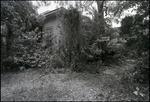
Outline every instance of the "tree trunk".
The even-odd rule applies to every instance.
[[[11,45],[12,41],[12,33],[10,25],[7,23],[7,29],[8,29],[6,42],[7,46],[6,44],[7,48],[7,57],[11,56],[11,49],[12,43]]]
[[[104,0],[102,1],[97,1],[98,11],[98,17],[99,21],[98,25],[100,29],[99,30],[99,31],[100,36],[105,36],[105,32],[104,21],[104,12],[103,8]]]
[[[99,18],[98,26],[99,30],[98,28],[99,38],[105,36],[105,27],[104,14],[103,6],[104,4],[104,0],[102,1],[95,1],[97,2],[98,10],[98,20]],[[106,49],[106,42],[101,42],[100,47],[101,45],[101,49],[105,51]]]

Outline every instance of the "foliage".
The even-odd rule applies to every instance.
[[[31,2],[27,1],[17,1],[19,2],[11,1],[2,1],[1,3],[2,9],[1,15],[2,14],[1,18],[2,22],[2,26],[4,29],[2,32],[3,35],[6,35],[6,46],[6,52],[5,52],[7,56],[4,58],[3,59],[1,63],[4,70],[5,70],[5,68],[9,67],[10,70],[19,70],[19,68],[23,66],[27,68],[34,67],[38,66],[39,56],[40,56],[40,52],[39,47],[40,49],[40,43],[42,39],[41,32],[40,33],[42,25],[42,24],[37,16],[36,11],[34,8],[34,7]]]
[[[57,52],[60,51],[57,49],[56,48],[54,52],[54,50],[52,41],[54,38],[50,35],[45,33],[43,37],[42,47],[43,51],[41,51],[41,55],[42,55],[39,62],[41,65],[42,66],[51,71],[54,69],[59,68],[64,68],[65,65],[64,64],[65,60],[61,58],[63,58],[63,56],[61,49],[60,50],[61,52]]]
[[[21,1],[17,2],[13,1],[2,1],[1,4],[2,8],[1,12],[3,15],[1,16],[1,20],[4,21],[10,21],[15,20],[19,22],[17,23],[22,22],[24,21],[25,22],[26,17],[32,14],[32,15],[36,13],[34,8],[33,7],[32,3],[31,2]]]
[[[135,70],[133,71],[134,73],[134,80],[137,82],[145,84],[149,84],[149,76],[150,78],[149,73],[149,52],[143,52],[143,56],[142,54],[143,57],[141,58],[139,63],[135,66]]]
[[[85,46],[92,45],[96,39],[97,37],[97,31],[95,27],[96,27],[95,22],[94,22],[89,18],[85,16],[82,16],[81,20],[81,24],[82,28],[81,30],[83,38],[82,36],[82,45]]]
[[[97,30],[97,24],[95,20],[94,23],[87,17],[81,16],[76,9],[72,8],[64,15],[63,24],[63,29],[65,29],[65,33],[64,37],[66,45],[64,45],[62,46],[63,50],[62,50],[65,57],[64,59],[67,60],[64,62],[67,62],[71,64],[70,66],[74,68],[72,69],[77,71],[81,70],[83,69],[79,68],[80,64],[79,62],[96,62],[101,60],[102,49],[99,47],[99,43],[101,42],[96,41],[96,40],[99,35],[98,31]],[[82,34],[80,32],[81,30]],[[96,15],[95,17],[97,17]],[[67,63],[66,65],[68,65]],[[96,31],[98,32],[95,32]],[[104,56],[104,53],[103,54]]]
[[[19,67],[22,67],[23,66],[27,68],[36,67],[38,67],[38,64],[41,64],[37,62],[39,62],[41,54],[40,51],[41,53],[40,48],[41,50],[40,45],[41,47],[40,43],[37,43],[37,39],[38,39],[36,35],[38,35],[34,32],[30,32],[26,34],[22,34],[24,37],[21,36],[14,38],[14,41],[12,41],[11,51],[11,55],[5,60],[4,59],[4,63],[7,63],[14,64],[14,66],[6,66],[13,69],[9,69],[11,70],[16,69],[16,70],[18,69],[19,71]],[[20,65],[18,65],[18,63],[23,63]],[[6,67],[5,64],[3,67]],[[11,58],[12,60],[9,59]],[[27,38],[24,38],[25,37]]]
[[[137,55],[140,56],[143,51],[148,51],[149,49],[149,42],[148,44],[149,40],[149,36],[148,31],[149,30],[147,22],[149,21],[145,21],[141,20],[142,21],[138,20],[143,18],[142,17],[138,15],[135,15],[134,20],[131,22],[134,22],[129,25],[131,26],[128,26],[128,24],[121,25],[123,26],[121,28],[124,35],[125,36],[131,38],[129,37],[135,36],[138,38],[132,38],[127,41],[126,45],[128,48],[129,49],[133,51],[135,50],[137,54],[135,55],[135,54],[132,56],[137,56]],[[125,19],[127,18],[123,18]],[[126,20],[122,20],[124,21]],[[129,22],[128,20],[127,22]],[[125,29],[127,30],[124,30]],[[127,32],[129,33],[126,33]]]
[[[68,53],[68,60],[71,66],[71,63],[75,63],[73,65],[73,67],[77,65],[74,65],[79,57],[81,44],[80,43],[80,13],[74,8],[72,8],[66,12],[62,20],[63,29],[65,34],[63,35],[64,37],[64,45],[62,45],[62,48],[64,48],[63,52],[64,51],[68,51],[64,53]]]
[[[111,51],[109,52],[110,51],[105,52],[103,48],[101,48],[101,44],[103,46],[107,44],[102,44],[101,42],[97,42],[98,38],[99,40],[101,36],[106,36],[105,33],[106,32],[108,33],[109,26],[105,21],[104,16],[105,6],[104,8],[105,3],[104,1],[96,2],[98,6],[98,11],[94,9],[93,8],[94,14],[94,18],[95,19],[91,20],[85,17],[82,18],[78,11],[81,6],[83,6],[84,5],[78,5],[83,3],[77,3],[76,1],[76,5],[77,7],[79,6],[79,8],[74,9],[73,6],[69,9],[64,17],[66,19],[62,19],[63,23],[63,29],[65,29],[65,34],[61,34],[63,35],[64,43],[65,44],[61,46],[63,55],[66,61],[64,62],[69,63],[70,63],[70,65],[76,66],[75,63],[80,60],[85,61],[86,58],[86,61],[91,61],[89,60],[95,61],[102,60],[100,59],[106,58],[107,55],[110,55]],[[85,51],[88,49],[90,52],[90,53]],[[78,57],[79,54],[83,56]],[[97,51],[100,51],[100,53],[97,53]],[[108,21],[111,20],[107,18]],[[104,30],[107,29],[107,31]],[[103,58],[100,57],[103,56]],[[96,46],[94,47],[91,46]],[[82,49],[82,53],[81,51]],[[92,5],[92,2],[91,3]],[[90,6],[90,3],[89,4]],[[83,21],[84,20],[86,21]],[[96,47],[98,48],[95,48]],[[92,56],[94,57],[91,57]]]
[[[132,31],[131,30],[133,19],[133,17],[132,16],[128,16],[124,18],[121,22],[121,30],[124,34],[128,34]]]
[[[146,1],[142,2],[138,2],[132,1],[134,2],[124,1],[118,1],[114,7],[113,6],[107,7],[109,3],[105,1],[96,1],[99,10],[93,9],[92,14],[94,14],[92,20],[87,17],[83,17],[77,8],[70,7],[68,11],[63,15],[62,22],[62,29],[64,29],[64,32],[62,32],[62,43],[58,47],[59,50],[53,51],[52,42],[53,39],[51,35],[41,33],[43,24],[44,23],[44,19],[40,14],[40,18],[36,13],[35,7],[28,1],[19,2],[9,1],[2,1],[2,28],[4,28],[1,32],[7,36],[7,52],[7,56],[6,61],[4,57],[4,62],[20,63],[20,62],[24,63],[20,66],[24,66],[26,64],[31,66],[27,67],[39,67],[45,64],[47,68],[48,67],[58,68],[63,67],[71,67],[75,70],[80,70],[80,62],[95,63],[103,64],[98,62],[108,63],[115,61],[122,58],[124,52],[126,51],[127,56],[130,52],[132,56],[136,56],[140,55],[144,52],[148,51],[149,47],[148,38],[149,40],[148,27],[149,21],[148,16],[149,16],[148,12],[149,6]],[[116,15],[127,9],[137,5],[138,9],[137,15],[133,16],[129,16],[124,18],[121,23],[122,23],[121,29],[123,37],[128,37],[136,35],[138,39],[132,39],[127,41],[126,48],[129,50],[127,51],[124,49],[107,48],[106,43],[100,42],[100,37],[105,36],[110,36],[115,30],[110,27],[111,16],[109,19],[108,17],[104,18],[104,12],[108,14],[107,10],[114,13]],[[87,5],[91,5],[94,1],[85,3],[85,9],[88,9]],[[78,3],[76,1],[76,7],[81,6],[82,2]],[[120,9],[113,9],[118,8]],[[5,46],[5,44],[2,45]]]
[[[117,50],[115,54],[115,48],[107,48],[109,47],[107,43],[107,46],[105,46],[106,49],[102,49],[104,48],[104,43],[100,41],[100,36],[104,36],[105,35],[100,35],[98,30],[99,28],[97,21],[98,23],[99,21],[98,17],[98,13],[95,9],[94,12],[94,16],[93,20],[88,20],[88,19],[83,22],[82,27],[83,35],[86,43],[82,49],[82,55],[85,60],[89,62],[96,62],[101,60],[104,62],[102,63],[112,62],[112,60],[118,60],[116,56],[115,59],[113,59],[113,56],[116,54],[119,54],[119,50],[118,52]],[[105,29],[106,29],[105,31],[107,35],[107,36],[111,36],[113,32],[118,32],[115,29],[111,28],[109,28],[109,26],[105,21]],[[109,60],[110,58],[110,62]]]
[[[128,16],[123,19],[121,23],[122,23],[121,27],[122,33],[122,35],[129,39],[128,40],[126,44],[126,48],[128,48],[124,51],[126,51],[126,55],[133,58],[137,58],[139,61],[139,63],[135,66],[135,70],[133,71],[134,75],[135,82],[136,81],[137,81],[141,83],[149,83],[149,60],[148,62],[149,56],[149,17],[149,8],[148,1],[142,1],[140,2],[134,2],[137,6],[138,4],[137,13],[137,14],[133,16]]]

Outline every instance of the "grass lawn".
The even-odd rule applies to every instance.
[[[141,85],[137,83],[133,83],[128,79],[126,77],[128,71],[133,69],[135,62],[131,62],[131,60],[124,62],[124,64],[120,65],[112,65],[108,67],[107,67],[99,73],[98,74],[80,73],[71,72],[61,73],[56,73],[58,74],[51,73],[42,69],[37,70],[35,69],[28,69],[23,71],[2,73],[1,76],[1,101],[128,101],[132,100],[139,101],[149,101],[149,86],[146,90],[147,85]],[[143,94],[144,95],[137,94],[137,95],[133,92],[135,92],[137,87],[139,88],[139,93]]]

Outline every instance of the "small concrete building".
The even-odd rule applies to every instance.
[[[66,10],[66,9],[62,7],[57,9],[56,9],[52,11],[47,11],[42,14],[45,16],[45,17],[43,29],[44,35],[46,34],[51,35],[53,39],[52,42],[54,45],[54,47],[57,47],[58,44],[61,43],[61,34],[60,34],[62,29],[61,28],[62,24],[61,26],[61,21],[60,20],[62,16],[62,14],[64,14]]]

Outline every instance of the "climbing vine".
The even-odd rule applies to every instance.
[[[67,57],[69,65],[73,67],[71,68],[75,68],[76,66],[76,62],[78,61],[80,52],[81,45],[80,41],[81,37],[79,36],[81,36],[80,29],[80,13],[76,10],[78,9],[72,8],[66,12],[63,17],[62,22],[62,26],[63,24],[62,28],[64,31],[64,45],[66,49],[66,51],[68,54],[68,59]]]

